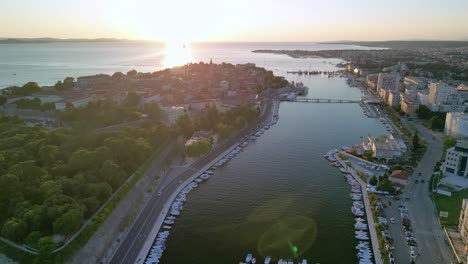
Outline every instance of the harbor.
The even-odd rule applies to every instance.
[[[279,112],[281,119],[261,136],[250,142],[241,153],[213,171],[208,181],[204,181],[191,191],[180,215],[170,229],[170,235],[165,243],[166,247],[160,263],[237,263],[246,261],[246,254],[250,253],[257,263],[263,263],[269,256],[271,262],[276,264],[280,260],[287,264],[289,260],[296,264],[305,260],[309,263],[340,263],[340,260],[347,259],[347,263],[357,263],[355,230],[356,220],[350,212],[353,202],[349,196],[349,186],[343,182],[341,177],[336,177],[336,169],[323,162],[323,152],[337,145],[349,145],[359,140],[361,135],[370,132],[374,134],[382,133],[385,129],[378,120],[365,117],[357,104],[336,104],[332,112],[329,104],[299,104],[288,102],[281,102]],[[359,100],[361,95],[358,89],[348,87],[342,79],[330,79],[311,75],[313,82],[301,79],[309,87],[320,87],[309,90],[309,94],[305,98],[313,98],[325,95],[316,93],[333,84],[350,99]],[[324,141],[328,133],[333,133],[336,140]],[[303,125],[304,131],[299,133],[293,128]],[[297,253],[287,244],[291,243],[297,247]],[[327,93],[331,97],[340,97],[333,93]],[[201,245],[196,242],[200,240],[206,241]],[[338,252],[332,249],[339,246]],[[327,116],[319,114],[327,112]],[[335,122],[328,120],[341,120]]]
[[[148,264],[158,264],[166,248],[166,242],[170,234],[172,227],[184,208],[184,203],[186,203],[188,194],[205,181],[207,181],[217,168],[221,167],[235,157],[245,148],[259,137],[272,126],[276,124],[278,120],[279,101],[274,101],[272,114],[268,121],[264,123],[260,129],[249,136],[242,138],[240,143],[231,147],[218,159],[213,161],[205,166],[201,173],[197,172],[184,183],[168,202],[165,210],[161,214],[162,222],[158,221],[159,225],[157,224],[153,230],[153,237],[156,236],[152,244],[147,243],[140,254],[145,257],[139,257],[138,260],[143,260],[143,263]]]

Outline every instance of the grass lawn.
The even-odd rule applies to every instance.
[[[460,192],[452,192],[452,196],[450,197],[438,194],[434,194],[434,200],[436,204],[438,211],[444,211],[448,212],[448,218],[440,218],[441,224],[449,226],[457,226],[461,208],[463,198],[468,198],[468,189]]]

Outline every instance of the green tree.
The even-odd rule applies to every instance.
[[[188,116],[189,115],[183,114],[185,115],[180,116],[175,125],[178,132],[180,134],[187,138],[191,136],[192,135],[194,131],[193,126],[193,124],[191,120]]]
[[[373,159],[373,151],[371,150],[366,150],[363,154],[363,158],[369,161],[372,161]]]
[[[80,228],[83,217],[83,215],[82,210],[78,209],[79,208],[75,208],[67,211],[55,220],[53,224],[53,228],[54,232],[60,234],[65,235],[69,235],[73,233],[79,229]]]
[[[445,149],[451,148],[451,147],[455,146],[457,142],[456,138],[448,137],[445,139],[444,140],[443,144]]]
[[[7,97],[6,96],[0,95],[0,106],[6,103],[7,101]]]
[[[125,105],[130,108],[134,109],[138,107],[141,100],[141,96],[139,95],[135,92],[129,92],[125,100]]]
[[[444,129],[445,123],[443,119],[441,117],[437,116],[433,116],[430,120],[430,128],[434,130],[437,130],[442,131]]]
[[[114,190],[116,189],[122,184],[126,177],[126,173],[114,162],[110,160],[106,160],[103,164],[100,170],[99,174],[100,180],[108,183]]]
[[[148,114],[149,118],[150,118],[154,121],[160,121],[163,114],[163,110],[160,108],[158,104],[154,102],[149,102],[151,103],[146,103],[144,106],[144,113]]]
[[[125,77],[125,76],[126,75],[121,72],[115,72],[112,76],[113,79],[121,79]]]
[[[413,137],[413,147],[414,149],[418,149],[420,145],[420,141],[419,139],[418,132],[416,131]]]
[[[36,82],[29,82],[27,83],[21,87],[14,89],[12,93],[15,95],[25,96],[30,95],[34,93],[38,92],[42,89],[41,88]]]
[[[35,259],[34,264],[54,264],[53,250],[56,248],[56,244],[53,239],[52,237],[46,237],[41,239],[40,239],[38,243],[38,254],[37,254]]]
[[[127,72],[127,76],[131,77],[135,77],[138,73],[137,71],[133,69],[133,70]]]
[[[1,232],[2,236],[10,240],[17,241],[22,241],[27,235],[27,227],[24,221],[14,218],[10,218],[10,219],[6,221],[1,230]]]
[[[369,184],[375,186],[376,186],[378,182],[378,179],[375,175],[371,177],[369,181]]]

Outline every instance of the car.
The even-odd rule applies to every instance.
[[[421,180],[421,183],[424,183],[425,181],[426,180]]]
[[[394,218],[391,218],[390,221],[392,224],[395,224],[396,222]]]
[[[411,199],[407,197],[403,200],[408,201]]]
[[[418,183],[418,180],[413,181],[416,183]]]
[[[420,171],[418,174],[418,176],[421,176],[422,175]]]
[[[416,257],[416,252],[415,251],[412,251],[411,250],[410,255],[412,258]]]
[[[157,195],[157,196],[161,196],[161,191],[159,191]]]

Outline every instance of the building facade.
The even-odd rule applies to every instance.
[[[400,78],[399,74],[389,73],[390,74],[384,73],[379,73],[378,77],[377,86],[377,91],[379,91],[383,89],[386,90],[398,90],[398,86],[399,84]]]
[[[390,106],[392,107],[396,107],[400,105],[400,93],[397,91],[389,91],[388,93],[388,97],[387,101]]]
[[[467,178],[468,176],[468,141],[460,142],[455,146],[451,148],[447,149],[445,161],[443,165],[443,172],[448,176],[457,176]]]
[[[406,98],[402,100],[401,101],[401,110],[405,113],[411,117],[417,117],[417,113],[416,112],[420,105],[412,100]]]
[[[445,131],[444,131],[446,135],[458,138],[462,137],[464,138],[468,138],[468,114],[463,112],[448,112],[446,116],[445,125]]]
[[[447,107],[447,105],[460,105],[460,97],[455,88],[445,83],[441,82],[431,83],[429,87],[428,107],[433,111],[441,111],[454,110],[450,107]]]
[[[458,226],[462,241],[463,241],[464,247],[464,254],[463,259],[464,263],[468,263],[468,253],[467,255],[468,247],[468,199],[463,199],[460,213],[459,224]]]

